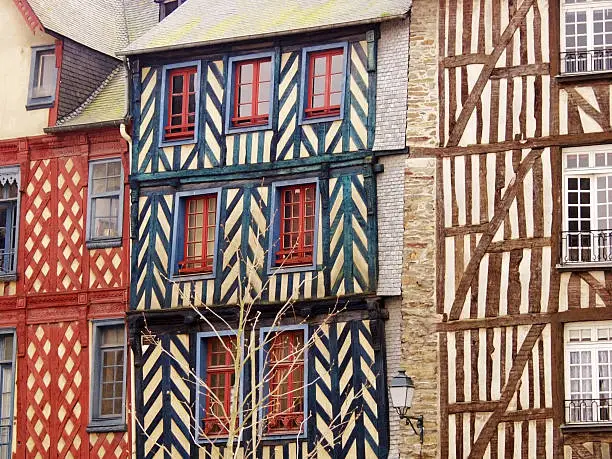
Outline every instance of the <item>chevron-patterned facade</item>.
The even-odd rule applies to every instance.
[[[161,79],[163,66],[142,66],[139,79],[135,82],[136,102],[135,144],[134,153],[135,174],[146,174],[171,171],[187,171],[273,162],[349,152],[365,151],[372,148],[374,127],[374,74],[367,71],[368,43],[364,39],[349,43],[348,55],[347,87],[345,101],[345,116],[343,120],[311,125],[300,125],[298,121],[299,99],[304,84],[300,81],[304,64],[300,52],[275,51],[275,57],[279,62],[278,78],[274,88],[275,123],[271,130],[234,134],[227,134],[224,123],[228,93],[227,89],[228,79],[227,58],[219,59],[212,56],[199,62],[201,70],[199,100],[200,114],[202,121],[198,141],[192,144],[173,146],[160,146],[159,117],[163,110],[163,103]]]
[[[258,445],[258,457],[378,458],[386,456],[386,440],[385,399],[377,389],[382,377],[382,353],[374,350],[374,338],[371,331],[371,321],[354,320],[346,322],[341,321],[328,325],[310,327],[310,332],[314,337],[306,351],[313,370],[308,388],[309,405],[308,438],[283,442],[277,445]],[[138,457],[148,458],[163,457],[164,453],[174,457],[210,458],[223,457],[223,447],[208,444],[196,445],[193,441],[195,434],[194,420],[196,377],[196,341],[191,333],[169,336],[147,336],[142,346],[142,363],[137,390],[143,391],[143,409],[138,420],[143,429]],[[244,444],[238,444],[236,448],[248,447],[250,434],[246,428]],[[250,386],[243,386],[242,391],[245,398],[254,389]],[[250,360],[244,372],[250,372]]]
[[[266,48],[249,47],[249,51],[205,47],[182,53],[180,62],[172,54],[140,55],[132,76],[132,105],[135,109],[131,184],[132,268],[129,320],[136,366],[136,411],[139,422],[136,433],[137,457],[185,457],[220,458],[227,454],[223,441],[205,442],[196,431],[197,407],[201,400],[195,398],[197,377],[205,377],[206,364],[198,360],[200,334],[235,327],[243,310],[264,320],[254,325],[256,335],[285,304],[291,311],[280,315],[281,326],[303,325],[313,337],[306,358],[312,384],[307,384],[307,428],[297,441],[285,435],[274,436],[257,445],[250,429],[246,427],[237,446],[243,453],[254,447],[261,458],[387,458],[389,443],[384,335],[384,300],[376,295],[378,265],[376,174],[382,171],[373,152],[376,98],[376,41],[380,35],[377,26],[322,38],[317,42],[282,37]],[[314,190],[311,263],[283,266],[278,260],[282,191],[299,185]],[[270,59],[270,87],[268,125],[234,126],[236,63]],[[340,103],[326,119],[309,118],[305,111],[311,55],[331,50],[342,53]],[[183,264],[188,200],[198,196],[215,199],[214,248],[202,273],[186,271]],[[167,134],[168,78],[180,71],[195,75],[191,108],[194,119],[193,137],[176,140]],[[262,364],[254,357],[246,360],[239,380],[253,384]],[[259,391],[245,402],[243,413],[262,395]],[[240,336],[247,342],[253,338],[248,334]],[[243,386],[244,397],[251,397]]]
[[[239,188],[225,186],[219,195],[221,203],[219,249],[216,268],[217,275],[214,279],[176,280],[170,278],[170,265],[172,258],[171,234],[172,210],[179,206],[178,199],[170,188],[140,196],[138,206],[139,238],[134,245],[132,260],[136,275],[132,277],[133,286],[132,309],[149,310],[206,305],[236,304],[242,299],[254,298],[261,293],[262,299],[272,302],[285,302],[288,298],[299,299],[321,298],[337,295],[372,292],[376,267],[374,261],[376,247],[373,216],[366,191],[369,179],[360,172],[343,169],[336,172],[339,176],[319,180],[320,196],[316,254],[317,267],[311,271],[284,273],[271,272],[267,267],[270,239],[269,231],[279,210],[271,203],[272,185],[262,187],[255,181],[243,185]],[[330,209],[329,219],[321,212],[325,207]]]

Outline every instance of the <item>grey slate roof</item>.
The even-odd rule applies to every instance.
[[[127,74],[124,67],[121,63],[89,97],[83,104],[70,114],[57,122],[56,126],[71,126],[84,125],[122,120],[125,116],[126,98],[126,90]]]
[[[150,28],[158,21],[158,5],[152,0],[28,0],[29,4],[45,28],[105,54],[116,57],[116,53],[127,46],[129,42]]]
[[[305,32],[334,27],[377,22],[405,16],[410,6],[410,0],[188,0],[173,13],[142,36],[131,43],[121,54],[128,55],[234,41],[242,39],[261,38],[284,34]]]

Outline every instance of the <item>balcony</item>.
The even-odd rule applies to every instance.
[[[584,231],[563,231],[561,234],[561,250],[560,265],[568,267],[574,265],[608,265],[612,266],[612,229],[608,230]]]
[[[599,49],[595,50],[586,50],[561,52],[561,73],[565,75],[572,74],[612,71],[612,49]]]
[[[596,399],[590,398],[583,399],[565,400],[565,419],[567,424],[585,424],[612,423],[612,398],[600,398]]]

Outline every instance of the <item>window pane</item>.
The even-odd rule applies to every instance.
[[[343,55],[336,55],[332,56],[332,67],[331,69],[332,73],[341,73],[343,70]]]
[[[181,74],[177,74],[179,75],[174,75],[172,78],[172,93],[175,94],[181,94],[183,91],[183,75]]]
[[[240,83],[243,84],[248,83],[252,83],[253,79],[253,64],[244,64],[240,65]]]
[[[260,73],[259,80],[260,82],[265,81],[270,81],[271,79],[271,63],[268,59],[268,61],[265,61],[260,64]]]

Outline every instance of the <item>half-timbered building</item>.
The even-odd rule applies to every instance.
[[[439,416],[438,441],[425,445],[426,454],[434,457],[609,458],[611,449],[610,330],[612,316],[610,230],[612,136],[610,102],[612,2],[601,0],[442,0],[435,2],[414,0],[413,5],[413,29],[418,26],[422,35],[413,35],[412,56],[430,68],[429,81],[439,102],[432,107],[430,94],[409,91],[409,98],[431,115],[438,111],[425,138],[412,137],[411,156],[435,159],[435,191],[437,230],[436,257],[428,262],[437,267],[436,310],[429,313],[429,328],[438,331]],[[430,360],[412,352],[405,361],[409,371]],[[410,74],[420,66],[411,60]],[[414,410],[426,409],[416,402]]]
[[[384,331],[391,308],[399,308],[403,195],[408,51],[408,2],[387,0],[376,2],[263,1],[230,3],[218,0],[191,0],[164,4],[163,20],[123,51],[129,60],[134,127],[130,179],[132,244],[129,325],[134,362],[136,453],[138,457],[222,457],[229,432],[229,407],[234,397],[248,399],[240,416],[254,418],[253,409],[258,406],[263,427],[241,429],[236,444],[240,454],[261,457],[387,457],[390,446],[389,410],[387,403],[386,339],[399,357],[399,313],[393,312],[394,341]],[[254,393],[252,384],[286,352],[297,359],[288,371],[286,389],[276,383],[276,372]],[[246,365],[236,384],[231,348],[269,341],[244,361]],[[255,330],[239,329],[239,312],[249,308],[258,319]],[[381,213],[382,230],[376,213],[382,203],[387,211]],[[278,311],[289,305],[289,311],[278,317]]]
[[[124,321],[129,285],[128,189],[128,145],[119,132],[128,112],[125,68],[115,53],[158,20],[157,6],[134,2],[127,10],[121,1],[100,2],[1,0],[0,27],[2,34],[0,73],[0,368],[0,458],[128,458],[131,450],[126,406],[129,380]]]

